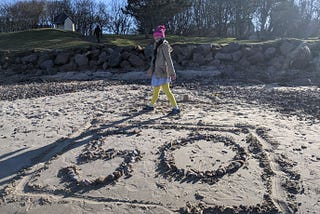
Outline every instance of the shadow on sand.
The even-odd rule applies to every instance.
[[[117,127],[119,125],[134,118],[147,113],[146,111],[139,111],[122,119],[112,122],[108,124],[102,125],[99,128],[93,129],[88,128],[77,136],[72,138],[63,138],[59,139],[51,144],[47,145],[43,147],[23,152],[22,151],[26,149],[19,149],[15,151],[0,156],[0,185],[4,185],[10,183],[14,179],[19,177],[19,171],[26,168],[32,167],[40,163],[44,163],[53,158],[54,156],[63,154],[75,148],[79,147],[88,143],[101,137],[110,135],[110,131],[105,130],[109,128],[116,127],[117,128],[111,132],[122,132],[124,133],[130,130],[138,127],[144,125],[153,123],[154,121],[161,120],[169,115],[163,115],[155,118],[149,119],[130,125],[124,127]],[[91,120],[91,125],[94,124],[96,119]],[[16,155],[16,153],[20,153]]]

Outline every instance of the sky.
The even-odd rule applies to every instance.
[[[103,2],[107,4],[107,6],[110,2],[115,1],[125,1],[123,0],[93,0],[96,2]],[[24,0],[1,0],[1,3],[13,3],[19,1],[26,1]]]
[[[110,3],[113,2],[126,2],[126,0],[92,0],[95,1],[97,3],[101,2],[107,4],[105,5],[109,6],[108,8],[110,9]],[[31,1],[29,0],[0,0],[0,6],[2,3],[7,4],[12,4],[19,1]],[[49,1],[51,0],[46,0]]]

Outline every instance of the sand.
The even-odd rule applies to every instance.
[[[109,81],[94,81],[58,83],[36,83],[21,85],[0,85],[1,98],[0,125],[0,213],[218,213],[318,213],[320,209],[320,142],[319,138],[320,122],[320,88],[315,86],[284,87],[276,85],[252,85],[222,84],[215,81],[207,80],[198,83],[181,81],[174,84],[172,89],[182,110],[181,115],[169,116],[171,108],[164,94],[160,96],[155,111],[151,112],[140,111],[151,97],[151,86],[140,83],[107,82]],[[25,93],[25,98],[15,95]]]

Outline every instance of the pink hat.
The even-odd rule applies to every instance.
[[[153,37],[159,37],[163,38],[165,37],[165,33],[166,29],[164,25],[159,25],[156,29],[153,34]]]

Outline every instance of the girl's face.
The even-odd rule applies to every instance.
[[[155,36],[153,37],[156,42],[157,42],[162,38],[159,36]]]

